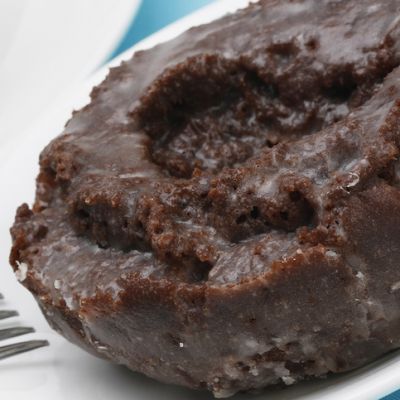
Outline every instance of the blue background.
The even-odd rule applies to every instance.
[[[387,396],[383,399],[381,400],[400,400],[400,390],[396,392],[388,396]],[[400,377],[399,378],[400,380]]]
[[[129,28],[116,48],[109,57],[110,60],[145,37],[195,10],[214,1],[212,0],[142,0],[142,3],[138,11],[137,15],[133,18]],[[399,391],[381,400],[400,400],[400,391]]]
[[[142,3],[128,30],[119,44],[110,57],[111,59],[137,42],[167,25],[201,7],[213,2],[213,0],[142,0]]]

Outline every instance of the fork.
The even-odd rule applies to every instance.
[[[49,342],[46,340],[30,340],[4,346],[0,346],[0,360],[22,353],[49,345]],[[0,341],[3,340],[15,337],[34,332],[34,328],[30,327],[14,327],[10,328],[0,329]],[[0,320],[12,317],[19,316],[18,312],[14,310],[0,310]],[[4,299],[3,295],[0,292],[0,300]]]

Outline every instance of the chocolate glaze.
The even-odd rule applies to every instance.
[[[32,210],[22,204],[12,229],[13,243],[10,261],[25,286],[34,294],[50,324],[65,337],[93,353],[160,380],[213,391],[217,398],[278,383],[291,384],[306,378],[354,369],[400,345],[400,181],[398,164],[400,129],[400,1],[279,1],[265,0],[204,26],[193,28],[170,42],[139,53],[110,72],[106,80],[92,91],[91,103],[73,115],[62,135],[53,140],[41,154],[36,200]]]

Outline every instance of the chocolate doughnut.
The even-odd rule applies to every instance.
[[[137,54],[111,71],[105,81],[92,91],[90,104],[74,114],[61,134],[42,151],[35,203],[31,209],[25,204],[18,209],[12,232],[13,244],[10,261],[23,285],[33,293],[50,325],[65,337],[90,352],[165,382],[212,391],[217,398],[277,384],[288,385],[309,378],[355,369],[400,346],[400,170],[398,161],[400,141],[400,0],[352,0],[264,0],[211,23],[190,30],[173,40]]]

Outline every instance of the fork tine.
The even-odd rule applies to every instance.
[[[0,329],[0,341],[3,340],[14,337],[30,333],[32,333],[35,331],[34,328],[30,327],[14,327],[12,328]]]
[[[30,340],[32,341],[27,341],[0,347],[0,360],[3,359],[22,353],[42,347],[50,345],[48,344],[50,343],[46,340]]]
[[[0,320],[12,317],[17,316],[19,315],[17,311],[13,310],[0,310]]]

